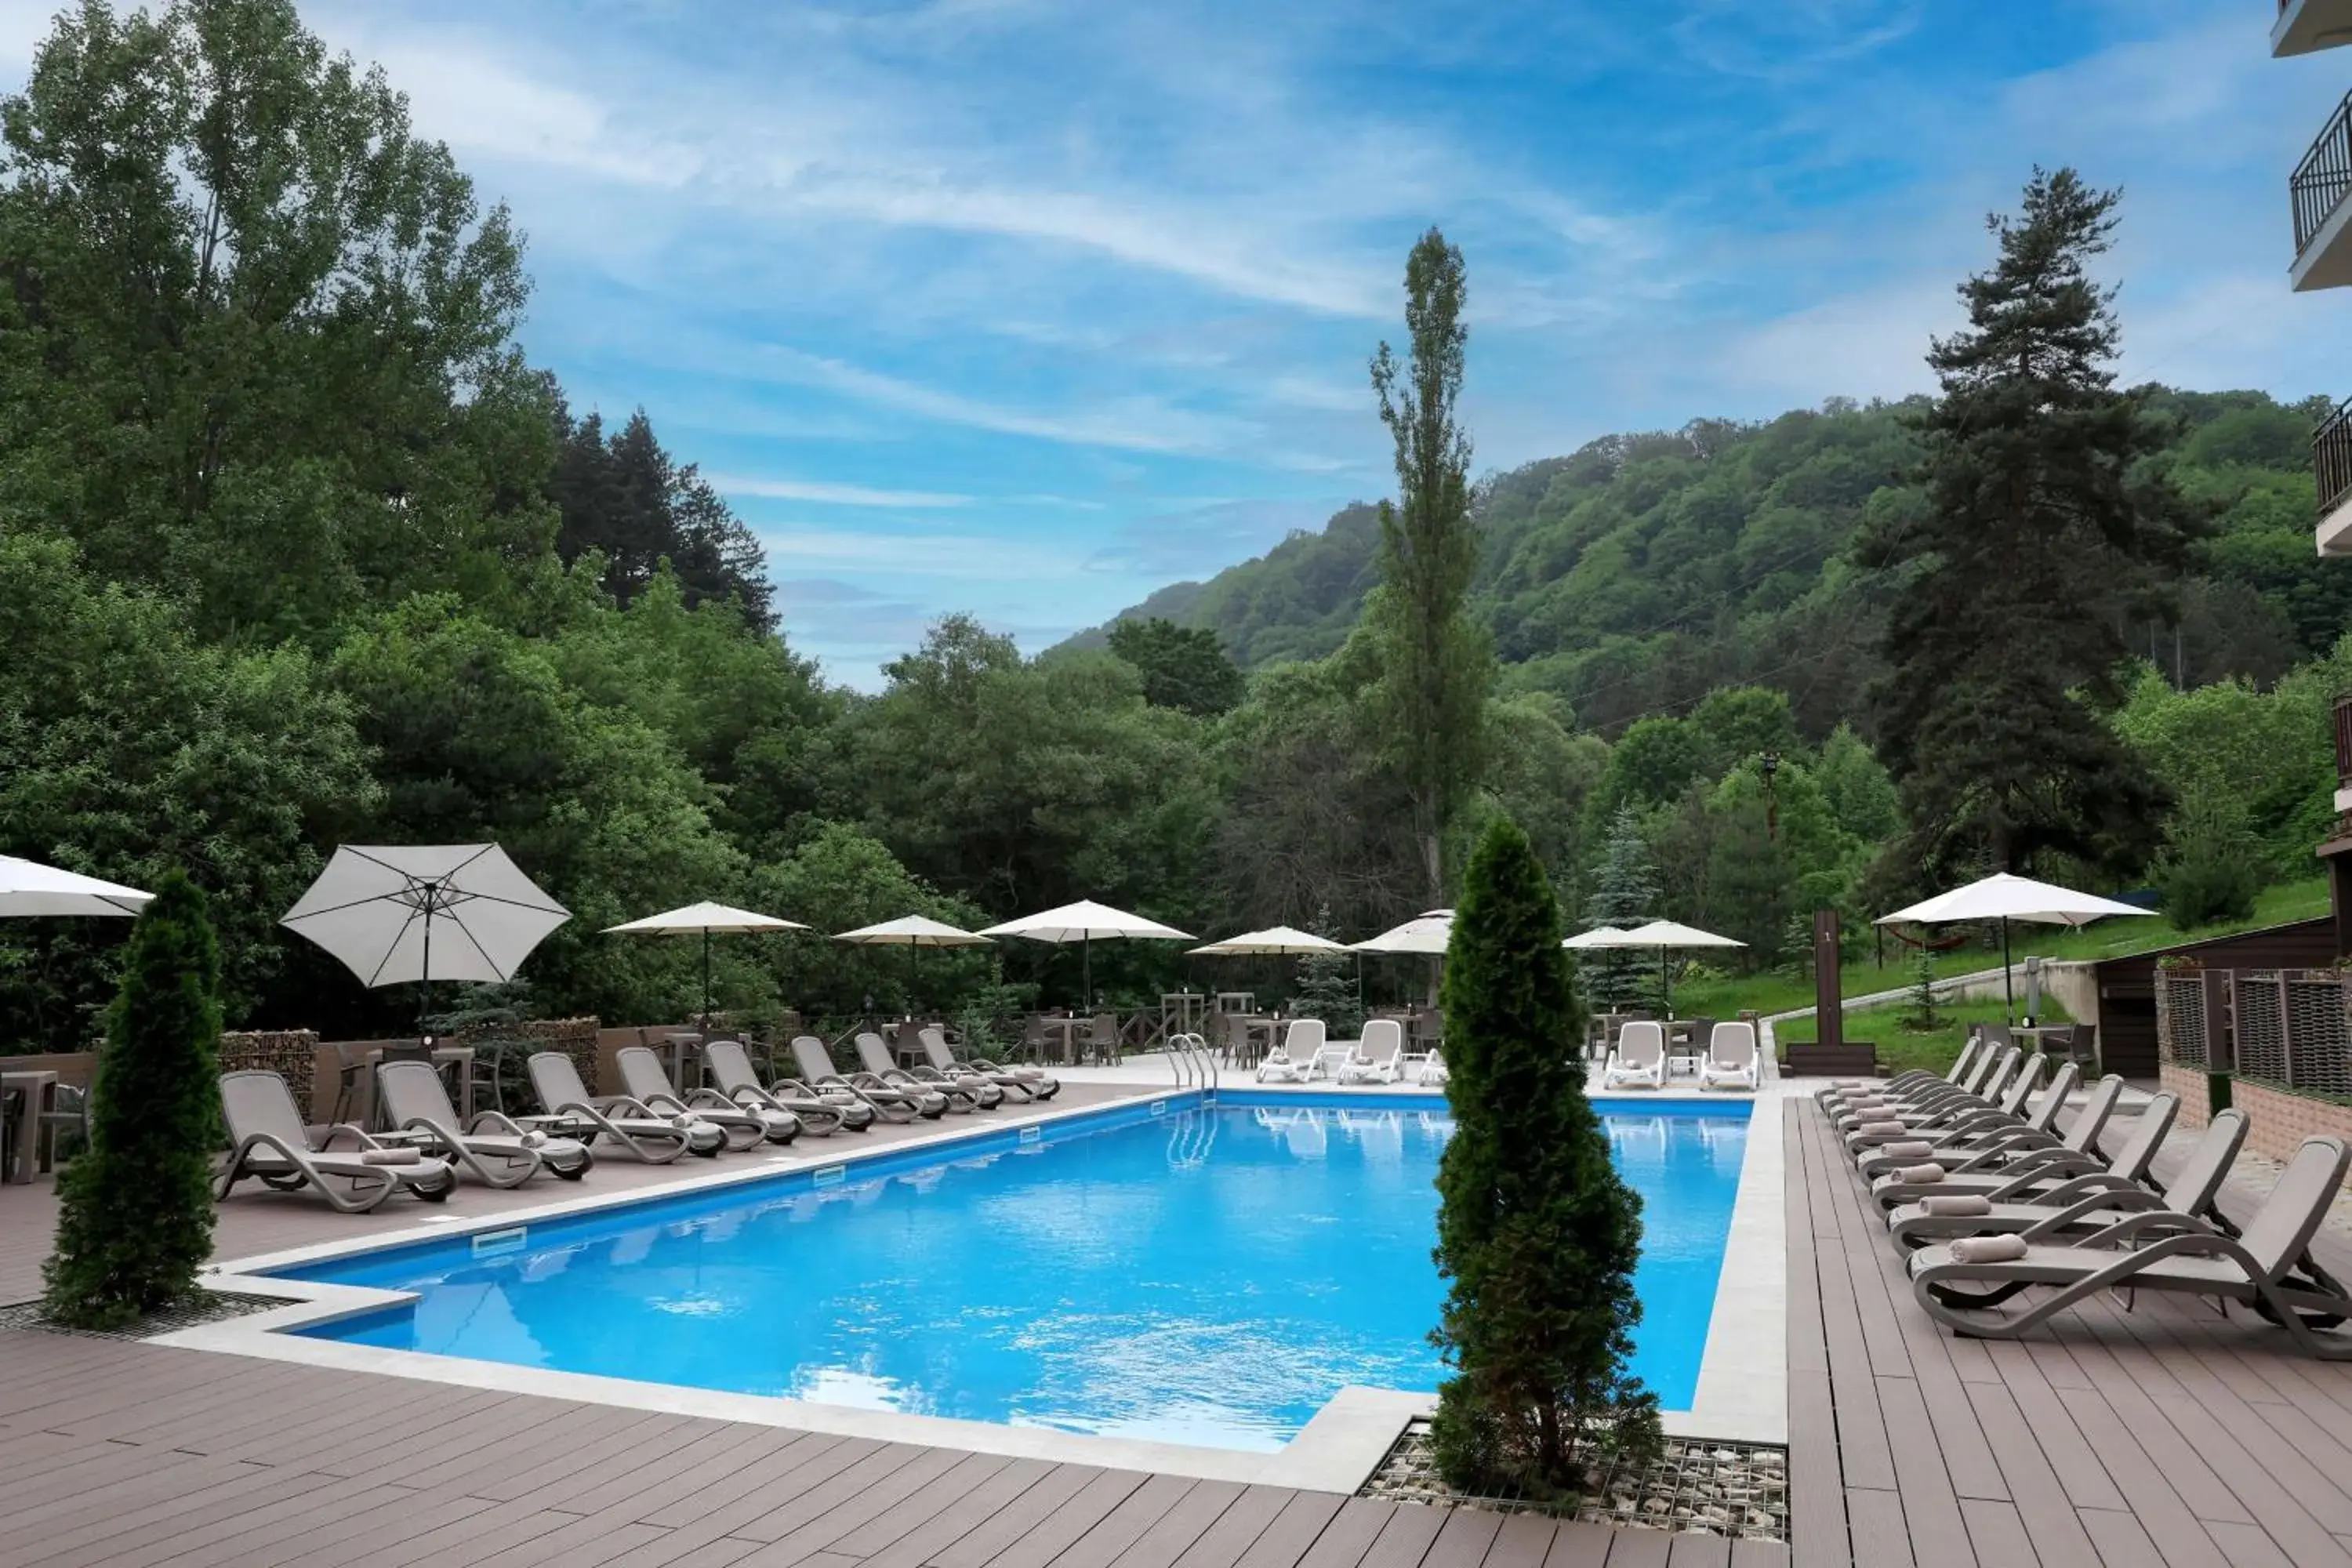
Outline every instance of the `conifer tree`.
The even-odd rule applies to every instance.
[[[1583,1021],[1561,943],[1561,916],[1546,875],[1523,831],[1498,818],[1474,854],[1453,928],[1444,990],[1449,1097],[1456,1129],[1440,1162],[1437,1263],[1450,1288],[1434,1338],[1454,1371],[1443,1385],[1432,1438],[1440,1470],[1457,1489],[1556,1496],[1588,1485],[1594,1464],[1612,1452],[1646,1457],[1660,1442],[1655,1400],[1626,1369],[1641,1307],[1633,1284],[1642,1235],[1639,1197],[1620,1179],[1573,1048]]]
[[[58,1181],[60,1205],[54,1252],[45,1266],[45,1315],[71,1328],[115,1328],[187,1299],[210,1249],[215,1211],[210,1188],[213,1159],[223,1142],[216,1077],[220,1025],[218,955],[203,894],[176,869],[164,877],[131,933],[121,987],[108,1018],[93,1092],[89,1148],[68,1166]]]
[[[1660,888],[1654,862],[1633,808],[1621,805],[1608,827],[1601,858],[1585,909],[1584,930],[1604,927],[1630,928],[1655,919]],[[1655,973],[1640,950],[1596,949],[1579,952],[1579,964],[1587,994],[1606,1009],[1646,994]]]
[[[1925,512],[1864,532],[1856,552],[1898,584],[1882,638],[1886,672],[1875,688],[1881,755],[1898,783],[1909,832],[1895,847],[1897,880],[1935,881],[1969,860],[2012,871],[2043,850],[2126,867],[2143,860],[2166,814],[2159,785],[2097,711],[2121,700],[2116,679],[2126,653],[2118,631],[2178,568],[2198,521],[2164,472],[2142,459],[2161,449],[2164,435],[2140,392],[2116,392],[2111,367],[2120,349],[2111,289],[2092,279],[2087,267],[2110,247],[2118,195],[2087,187],[2072,169],[2035,170],[2018,215],[1987,220],[2000,247],[1996,265],[1960,286],[1969,325],[1930,347],[1943,394],[1916,425],[1927,453],[1917,478],[1928,496]]]
[[[1355,956],[1345,952],[1317,952],[1300,955],[1291,1008],[1295,1016],[1320,1019],[1332,1037],[1349,1038],[1359,1034],[1364,1014],[1351,972]],[[1333,930],[1328,905],[1319,907],[1312,932],[1328,938]]]

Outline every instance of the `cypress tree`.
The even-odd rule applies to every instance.
[[[224,1142],[218,1102],[217,1047],[221,1027],[218,955],[203,894],[181,872],[168,872],[131,931],[122,980],[109,1016],[93,1091],[89,1144],[58,1178],[60,1206],[54,1252],[45,1266],[45,1315],[71,1328],[115,1328],[193,1296],[197,1271],[210,1253],[215,1211],[210,1186],[214,1156]]]
[[[1433,1440],[1439,1470],[1455,1489],[1488,1495],[1518,1490],[1547,1497],[1580,1489],[1599,1458],[1613,1452],[1650,1455],[1660,1442],[1655,1400],[1626,1369],[1641,1307],[1633,1284],[1642,1234],[1639,1197],[1620,1179],[1572,1049],[1582,1018],[1561,943],[1561,919],[1549,882],[1524,832],[1505,818],[1489,827],[1471,862],[1453,928],[1444,989],[1448,1092],[1456,1129],[1440,1163],[1437,1264],[1450,1286],[1434,1339],[1455,1371],[1442,1386]]]

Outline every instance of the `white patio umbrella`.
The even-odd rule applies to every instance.
[[[2009,923],[2013,920],[2078,927],[2109,916],[2149,916],[2153,910],[2004,872],[2000,872],[1879,918],[1875,923],[1935,924],[1998,920],[2002,932],[2005,1006],[2014,1013]]]
[[[431,984],[436,980],[506,981],[546,935],[571,917],[570,912],[532,883],[494,843],[454,846],[341,846],[317,879],[279,922],[336,956],[369,987],[420,981],[420,1021],[429,1009]]]
[[[1658,948],[1661,966],[1662,997],[1668,1017],[1672,1017],[1670,980],[1666,954],[1668,949],[1708,947],[1744,947],[1744,942],[1670,921],[1660,920],[1623,931],[1620,940],[1604,945]]]
[[[1352,945],[1356,951],[1388,953],[1411,953],[1444,955],[1449,944],[1454,910],[1429,910],[1389,931]]]
[[[1627,933],[1623,929],[1603,925],[1565,939],[1561,944],[1564,948],[1574,950],[1593,950],[1621,947],[1631,945],[1622,940]]]
[[[88,916],[134,917],[153,896],[150,893],[16,857],[0,855],[0,917]]]
[[[1239,935],[1191,950],[1191,954],[1219,956],[1269,955],[1276,956],[1348,951],[1342,943],[1283,925]]]
[[[915,968],[914,950],[920,947],[949,948],[994,944],[990,938],[926,917],[912,915],[835,934],[835,941],[860,945],[901,945],[908,950],[909,1000]]]
[[[1045,942],[1061,943],[1076,941],[1082,944],[1082,985],[1089,1008],[1092,1005],[1090,944],[1095,939],[1192,940],[1192,934],[1091,900],[1083,900],[983,929],[979,934],[985,937],[1017,936]]]
[[[801,923],[709,901],[701,901],[605,929],[605,933],[681,935],[699,933],[702,939],[702,1017],[707,1020],[710,1013],[711,935],[809,929]]]

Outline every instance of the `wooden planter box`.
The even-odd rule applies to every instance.
[[[1871,1078],[1878,1074],[1874,1042],[1849,1040],[1834,1046],[1816,1042],[1793,1042],[1784,1047],[1784,1077]]]

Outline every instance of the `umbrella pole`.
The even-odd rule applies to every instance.
[[[711,995],[711,964],[710,929],[705,926],[702,931],[702,1010],[701,1026],[707,1033],[709,1024]]]
[[[427,886],[424,926],[420,1001],[417,1031],[421,1039],[426,1037],[425,1021],[429,1014],[431,990],[430,965],[430,948],[433,888]]]
[[[2013,1022],[2015,1016],[2014,997],[2011,962],[2010,926],[2008,917],[2003,916],[2001,920],[2005,1005],[2008,1017],[2004,1022]]]
[[[1082,1010],[1090,1015],[1094,1010],[1090,973],[1090,936],[1082,936]]]
[[[1661,976],[1663,1010],[1666,1020],[1671,1022],[1673,1018],[1671,1001],[1671,983],[1668,963],[1667,950],[1663,944],[1660,949],[1661,960]]]

